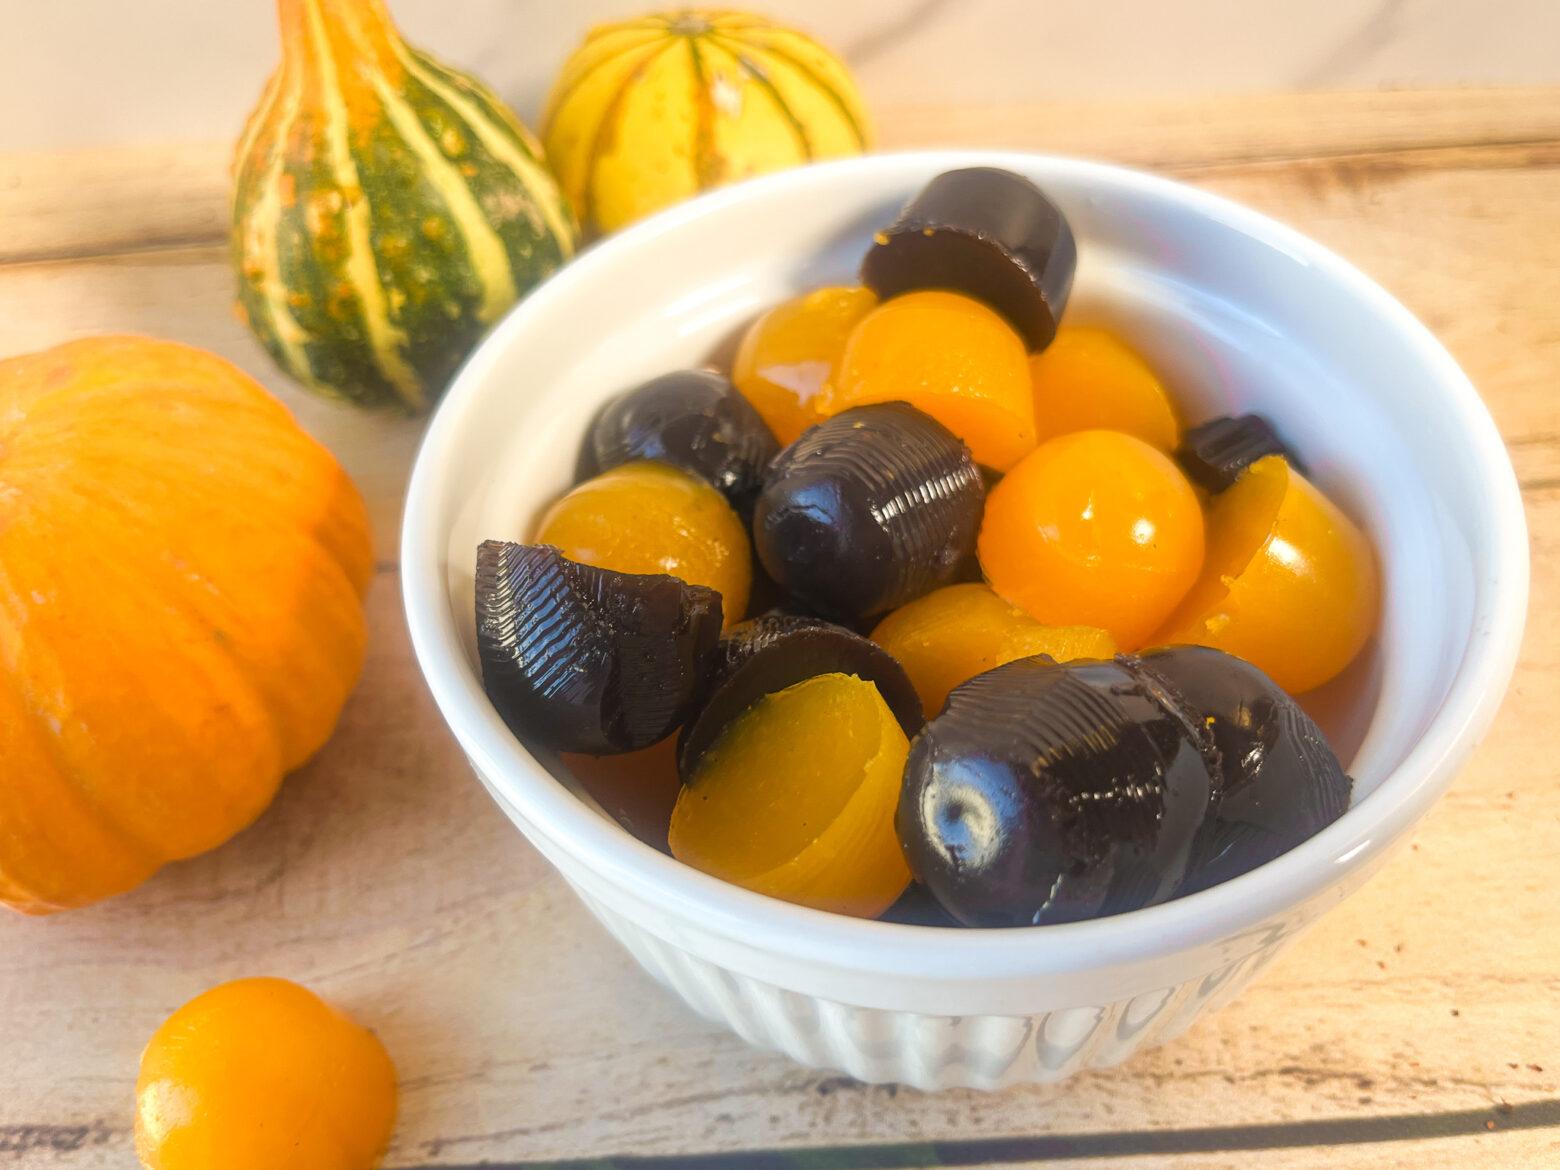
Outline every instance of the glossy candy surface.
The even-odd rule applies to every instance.
[[[1229,490],[1216,497],[1208,517],[1208,554],[1200,577],[1153,639],[1154,644],[1194,643],[1218,648],[1252,662],[1292,694],[1308,691],[1340,673],[1363,648],[1377,627],[1381,591],[1373,550],[1367,537],[1341,510],[1278,455],[1258,459]]]
[[[863,282],[885,299],[918,289],[959,290],[996,308],[1014,326],[1029,349],[1041,350],[1051,341],[1069,296],[1076,265],[1076,244],[1066,219],[1037,186],[1021,176],[995,168],[969,168],[939,174],[906,205],[892,225],[878,236],[861,265]]]
[[[631,575],[572,562],[553,547],[486,541],[479,548],[475,585],[478,646],[485,688],[496,709],[512,729],[561,750],[597,755],[636,751],[667,737],[684,719],[712,663],[721,625],[721,598],[712,590],[663,575]]]
[[[608,403],[595,419],[587,440],[597,470],[608,470],[635,460],[659,460],[695,474],[719,490],[739,513],[749,512],[767,466],[780,446],[757,411],[722,375],[704,370],[680,370],[654,378]]]
[[[1279,686],[1250,663],[1210,648],[1187,646],[1144,654],[1142,663],[1167,681],[1189,709],[1202,713],[1218,750],[1221,769],[1219,800],[1208,832],[1199,838],[1199,846],[1180,894],[1210,887],[1283,854],[1341,816],[1349,806],[1352,784],[1316,725]]]
[[[1195,492],[1169,456],[1128,435],[1110,431],[1084,431],[1052,439],[1019,464],[989,495],[979,541],[980,564],[993,590],[1048,625],[1092,625],[1106,629],[1122,650],[1136,650],[1164,622],[1197,578],[1204,556],[1203,516]]]
[[[1033,399],[1024,342],[1001,316],[979,301],[944,289],[911,292],[880,305],[861,320],[846,343],[831,405],[835,410],[871,403],[906,401],[939,421],[967,445],[978,463],[1003,472],[1035,446]]]
[[[1303,473],[1304,469],[1267,421],[1258,415],[1216,418],[1188,430],[1174,455],[1189,478],[1208,491],[1216,494],[1230,488],[1248,467],[1266,455],[1282,455],[1294,467]]]
[[[833,385],[848,337],[858,322],[879,303],[872,291],[854,286],[816,289],[779,304],[761,316],[745,333],[733,363],[732,379],[738,389],[757,410],[782,445],[787,445],[832,413]]]
[[[1037,439],[1042,442],[1061,434],[1094,429],[1107,429],[1129,433],[1162,451],[1174,451],[1182,431],[1176,409],[1159,378],[1133,349],[1108,330],[1090,326],[1063,326],[1047,349],[1029,358]]]
[[[1129,663],[1119,660],[1059,665],[1029,657],[977,676],[954,691],[944,711],[914,740],[896,823],[911,869],[949,911],[969,926],[1011,926],[1071,921],[1127,911],[1169,899],[1185,876],[1215,792],[1213,740],[1206,729],[1164,705]]]
[[[894,832],[894,816],[908,745],[904,731],[874,684],[848,674],[816,675],[760,700],[724,729],[682,791],[672,816],[670,840],[673,855],[698,869],[763,894],[843,914],[873,918],[898,900],[911,878]]]
[[[382,1043],[371,1033],[303,987],[279,978],[249,978],[223,984],[185,1004],[162,1024],[143,1052],[136,1095],[135,1146],[141,1165],[154,1170],[366,1170],[378,1164],[389,1143],[397,1111],[396,1072]]]
[[[684,779],[692,777],[704,755],[732,722],[765,696],[787,688],[810,677],[828,673],[852,675],[875,684],[908,738],[924,725],[923,710],[912,682],[899,662],[877,644],[841,626],[817,618],[768,613],[739,625],[722,635],[693,715],[682,733],[679,749],[679,767]]]
[[[540,523],[534,542],[556,546],[571,560],[627,574],[666,574],[720,593],[729,625],[740,620],[745,612],[752,579],[751,552],[745,526],[724,497],[700,477],[658,461],[639,461],[612,468],[576,486],[549,509]]]
[[[1350,785],[1322,735],[1292,700],[1251,665],[1204,647],[1179,647],[1143,656],[1058,665],[1036,658],[1020,660],[978,676],[954,691],[945,710],[913,742],[896,824],[914,874],[956,918],[968,925],[1002,926],[1071,921],[1134,910],[1228,879],[1276,857],[1336,819],[1347,808]]]
[[[955,687],[978,674],[1017,659],[1045,653],[1060,662],[1080,658],[1111,658],[1117,649],[1105,631],[1091,627],[1053,627],[1042,624],[980,583],[963,583],[944,587],[894,610],[873,629],[872,639],[899,661],[915,686],[926,714],[935,716]]]
[[[974,546],[985,494],[981,476],[967,449],[937,421],[901,402],[848,410],[814,428],[780,454],[768,473],[754,513],[754,544],[761,563],[773,579],[818,612],[844,620],[881,613],[951,581]]]

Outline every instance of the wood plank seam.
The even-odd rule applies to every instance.
[[[1342,170],[1352,167],[1367,171],[1392,170],[1456,170],[1489,169],[1492,162],[1503,169],[1560,166],[1560,137],[1544,136],[1512,139],[1455,141],[1426,146],[1381,147],[1365,151],[1261,152],[1233,153],[1227,157],[1180,163],[1173,158],[1153,159],[1135,164],[1173,177],[1188,178],[1216,177],[1233,172],[1297,166],[1329,166]],[[225,225],[222,229],[155,234],[110,246],[90,245],[8,253],[0,248],[0,269],[37,264],[84,262],[147,252],[225,246],[229,235]]]
[[[1322,1149],[1435,1138],[1465,1138],[1498,1132],[1560,1128],[1560,1098],[1513,1105],[1500,1102],[1491,1108],[1427,1114],[1405,1114],[1360,1118],[1330,1118],[1249,1125],[1105,1132],[849,1146],[656,1156],[612,1156],[583,1159],[482,1164],[486,1170],[915,1170],[919,1168],[1004,1164],[1037,1164],[1065,1160],[1075,1163],[1195,1153],[1259,1152],[1286,1149]],[[479,1170],[473,1165],[428,1164],[408,1170]]]
[[[134,242],[121,244],[108,248],[87,245],[76,248],[45,249],[32,252],[0,253],[0,269],[20,268],[26,266],[98,261],[155,252],[206,249],[227,245],[227,232],[206,231],[194,233],[172,233],[165,235],[149,235]]]
[[[1173,162],[1150,164],[1150,168],[1165,174],[1190,177],[1214,176],[1236,172],[1249,174],[1273,169],[1324,167],[1340,169],[1352,168],[1369,173],[1419,171],[1456,171],[1502,169],[1536,169],[1560,166],[1560,138],[1549,137],[1496,143],[1475,142],[1427,147],[1413,146],[1354,151],[1320,152],[1301,155],[1245,158],[1177,164]]]

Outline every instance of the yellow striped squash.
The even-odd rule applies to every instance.
[[[432,403],[476,341],[523,294],[568,259],[576,244],[575,221],[529,132],[487,87],[404,43],[380,0],[278,0],[283,56],[237,146],[231,213],[239,313],[286,372],[311,389],[364,406],[397,405],[415,413]]]
[[[752,14],[718,11],[680,11],[597,27],[567,62],[550,95],[543,120],[544,143],[564,191],[578,211],[587,235],[607,232],[703,190],[814,159],[858,153],[870,147],[871,131],[857,87],[842,61],[809,37]]]

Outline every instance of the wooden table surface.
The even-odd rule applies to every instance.
[[[1552,741],[1560,674],[1560,89],[1291,96],[1190,102],[886,111],[884,146],[1000,145],[1117,159],[1180,177],[1283,219],[1354,261],[1429,323],[1479,385],[1513,453],[1532,527],[1533,589],[1524,654],[1497,724],[1473,763],[1386,870],[1302,940],[1231,1007],[1132,1063],[1051,1086],[931,1095],[855,1084],[755,1050],[692,1014],[635,967],[481,791],[427,696],[403,630],[397,575],[397,515],[420,424],[356,415],[310,400],[287,385],[233,317],[225,232],[225,146],[0,158],[0,355],[101,331],[134,330],[200,344],[232,359],[271,385],[340,456],[370,498],[381,550],[367,671],[333,742],[288,784],[262,821],[217,852],[173,867],[115,902],[52,919],[0,918],[0,1167],[131,1167],[132,1089],[141,1045],[170,1010],[218,981],[261,972],[299,979],[340,1002],[382,1034],[405,1080],[402,1118],[387,1166],[609,1164],[631,1154],[668,1167],[1035,1165],[1099,1168],[1275,1166],[1560,1167],[1560,767]],[[823,1148],[805,1159],[752,1152]]]

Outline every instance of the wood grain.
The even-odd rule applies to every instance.
[[[1551,88],[1445,91],[1382,91],[1213,98],[1004,106],[922,107],[884,110],[878,118],[879,146],[886,150],[957,146],[1023,149],[1100,158],[1177,173],[1224,165],[1366,154],[1380,158],[1406,151],[1560,142],[1560,117]],[[210,142],[129,149],[0,155],[0,263],[75,258],[226,241],[232,143]]]
[[[1260,1155],[1263,1166],[1471,1168],[1560,1165],[1560,1127],[1501,1130],[1504,1111],[1560,1100],[1560,906],[1553,889],[1560,844],[1560,786],[1548,729],[1560,698],[1560,131],[1560,90],[1307,96],[1212,102],[890,112],[882,118],[886,145],[1007,145],[1123,159],[1175,173],[1285,220],[1355,261],[1432,325],[1480,387],[1512,449],[1532,527],[1533,595],[1523,659],[1496,726],[1469,768],[1384,872],[1295,946],[1238,1001],[1172,1044],[1121,1067],[1049,1087],[934,1095],[859,1086],[755,1051],[686,1011],[633,966],[483,794],[436,715],[412,660],[398,604],[395,527],[419,424],[356,415],[308,399],[286,385],[232,317],[222,226],[225,150],[196,146],[135,155],[0,159],[0,354],[105,330],[138,330],[204,344],[264,378],[342,458],[372,501],[383,566],[371,600],[372,660],[333,743],[288,783],[273,809],[225,849],[176,866],[114,903],[43,921],[0,919],[0,1166],[88,1168],[130,1165],[131,1096],[139,1048],[168,1011],[218,980],[257,972],[297,977],[338,1000],[380,1032],[401,1066],[406,1097],[390,1167],[991,1138],[1106,1135],[1486,1112],[1494,1131],[1434,1137],[1425,1128],[1329,1148],[1281,1145]],[[1233,1148],[1123,1156],[1060,1147],[1036,1165],[1245,1169],[1255,1155]]]

